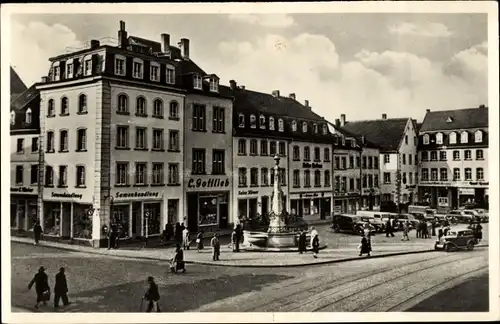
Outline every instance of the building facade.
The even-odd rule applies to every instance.
[[[489,202],[488,153],[488,108],[482,105],[478,108],[464,109],[448,111],[427,111],[420,132],[419,151],[420,155],[419,170],[419,200],[441,210],[448,210],[470,205],[475,205],[487,208]]]

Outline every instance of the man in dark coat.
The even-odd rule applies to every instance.
[[[112,249],[110,248],[115,248],[116,234],[116,230],[115,225],[111,225],[109,229],[108,230],[107,237],[108,235],[108,250]]]
[[[176,264],[175,272],[182,270],[183,273],[187,272],[186,271],[185,266],[183,249],[181,248],[180,244],[177,244],[176,249],[176,253],[174,257],[174,260]]]
[[[306,236],[306,232],[303,230],[302,229],[299,235],[298,244],[299,253],[301,254],[305,252],[306,252],[306,240],[307,242]]]
[[[237,224],[235,230],[235,250],[236,252],[240,252],[240,250],[239,248],[243,233],[240,224]]]
[[[66,278],[65,273],[65,268],[61,266],[59,273],[57,273],[55,277],[54,296],[54,307],[57,308],[59,307],[59,300],[62,299],[64,305],[66,306],[70,304],[67,294],[68,292],[68,287]]]
[[[175,227],[175,231],[174,234],[176,243],[182,244],[182,229],[180,223],[176,223]]]
[[[42,230],[42,228],[39,221],[37,221],[34,226],[33,230],[34,234],[34,245],[38,245],[41,238]]]
[[[37,301],[35,307],[37,310],[40,302],[43,302],[44,307],[50,295],[50,288],[48,282],[48,277],[43,266],[41,266],[38,272],[31,281],[28,286],[29,291],[33,285],[35,285],[35,289],[37,296]]]
[[[394,237],[393,230],[393,226],[392,217],[391,217],[387,220],[385,229],[386,235],[386,237],[389,237],[390,234],[393,238]]]
[[[150,276],[148,279],[149,287],[143,298],[144,300],[148,301],[148,304],[146,312],[151,312],[153,309],[155,304],[156,304],[157,312],[160,312],[160,310],[158,302],[160,298],[159,291],[157,284],[155,283],[154,278]]]

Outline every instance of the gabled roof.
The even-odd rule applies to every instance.
[[[481,107],[479,108],[471,108],[455,110],[437,111],[430,111],[426,114],[420,130],[421,132],[447,130],[477,128],[488,128],[488,107]]]
[[[18,95],[22,93],[27,90],[27,86],[25,84],[21,79],[15,70],[11,67],[10,68],[10,87],[11,95]]]
[[[409,118],[395,118],[391,119],[386,119],[372,120],[348,122],[344,125],[343,130],[359,136],[365,136],[365,141],[372,143],[383,151],[394,151],[398,150],[400,142],[404,133]]]

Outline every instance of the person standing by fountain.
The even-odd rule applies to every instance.
[[[316,233],[312,239],[312,243],[313,257],[316,258],[319,252],[319,236],[317,232]]]
[[[214,236],[211,241],[212,253],[213,262],[214,261],[219,261],[220,253],[220,242],[217,233],[214,233]]]
[[[302,254],[305,252],[306,252],[306,232],[302,229],[300,233],[298,241],[298,245],[299,253]]]

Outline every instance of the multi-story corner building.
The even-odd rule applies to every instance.
[[[97,246],[104,235],[103,229],[113,223],[121,225],[124,239],[149,235],[158,235],[167,222],[182,222],[184,207],[184,111],[186,95],[197,91],[203,93],[206,85],[205,74],[189,57],[189,40],[182,38],[177,47],[170,45],[170,35],[161,34],[161,43],[127,35],[124,22],[120,22],[117,46],[106,45],[92,39],[89,48],[51,58],[50,74],[37,87],[41,97],[41,131],[40,148],[44,153],[43,198],[40,215],[45,236],[80,240]]]
[[[489,185],[488,170],[488,108],[482,105],[478,108],[442,111],[427,111],[420,130],[419,150],[420,154],[419,175],[419,197],[421,201],[428,202],[432,207],[444,210],[461,207],[467,204],[488,205],[488,189]]]
[[[234,80],[230,82],[230,89],[235,99],[233,124],[234,132],[233,145],[235,149],[233,169],[238,181],[234,183],[234,195],[238,205],[234,207],[234,213],[241,217],[253,217],[267,214],[271,208],[272,187],[275,181],[280,181],[283,187],[286,210],[294,214],[301,215],[307,220],[329,216],[331,212],[331,179],[332,137],[326,125],[326,121],[313,112],[307,101],[303,105],[296,100],[295,94],[284,97],[276,90],[270,94],[251,91],[237,85]],[[277,179],[273,173],[274,156],[280,156],[280,172]]]
[[[32,229],[34,224],[38,218],[38,201],[40,189],[39,178],[39,173],[40,157],[39,153],[40,119],[40,96],[35,87],[31,87],[20,94],[16,94],[11,102],[10,118],[11,166],[10,204],[11,216],[11,229],[15,230],[26,231]]]
[[[358,136],[365,136],[366,140],[372,143],[379,148],[379,161],[375,162],[372,151],[371,168],[370,167],[370,156],[367,150],[366,164],[364,163],[365,159],[362,160],[362,164],[367,166],[367,170],[374,169],[373,167],[377,162],[380,167],[380,182],[381,208],[404,209],[410,204],[416,201],[417,169],[418,158],[417,157],[417,126],[415,120],[408,118],[403,118],[387,119],[387,114],[382,114],[382,119],[350,122],[345,122],[345,115],[342,119],[341,124],[345,130]],[[372,190],[368,187],[366,191],[369,196]],[[369,186],[370,179],[369,174],[367,174],[367,182]]]

